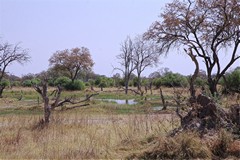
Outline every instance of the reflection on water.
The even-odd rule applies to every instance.
[[[124,100],[120,99],[100,99],[101,101],[112,102],[122,105],[126,104],[129,105],[133,105],[138,103],[133,99],[131,99],[127,100],[129,99]]]
[[[155,111],[162,110],[163,108],[163,106],[156,106],[151,108]],[[167,106],[168,109],[176,109],[176,107],[174,106]]]
[[[163,106],[156,106],[158,107],[153,107],[153,110],[157,111],[158,110],[162,110]]]

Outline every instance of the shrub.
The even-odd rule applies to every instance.
[[[159,88],[162,84],[162,86],[171,87],[187,87],[188,83],[188,81],[186,77],[177,73],[168,72],[170,73],[166,73],[163,77],[159,78],[153,80],[153,85],[157,88]]]
[[[10,84],[13,86],[17,86],[16,87],[21,85],[21,82],[19,81],[14,81]]]
[[[156,88],[160,88],[160,87],[162,83],[162,82],[161,78],[157,78],[153,80],[153,84]]]
[[[90,86],[92,85],[88,82],[85,82],[85,86],[89,87]]]
[[[201,87],[206,85],[207,84],[207,80],[200,77],[197,77],[195,81],[194,80],[194,84],[198,87]]]
[[[165,75],[165,76],[161,78],[162,80],[162,85],[166,86],[167,87],[186,87],[188,84],[187,78],[177,73],[172,73],[170,72]]]
[[[10,86],[10,82],[9,81],[4,79],[4,81],[3,79],[0,83],[0,87],[1,86],[5,87]]]
[[[120,81],[119,79],[119,86],[125,86],[125,82],[122,78]]]
[[[55,87],[55,80],[53,79],[49,79],[48,81],[48,85],[53,87],[54,85]]]
[[[37,78],[33,78],[31,81],[32,85],[39,85],[41,82],[41,80]]]
[[[104,80],[102,80],[98,86],[102,88],[108,87],[107,86],[107,82]]]
[[[29,80],[25,80],[22,82],[22,86],[25,87],[31,87],[32,85],[32,84],[31,80],[27,79]]]
[[[95,85],[101,87],[102,88],[106,87],[110,87],[114,86],[114,80],[113,79],[102,76],[99,76],[95,81]]]
[[[73,82],[68,83],[65,87],[66,90],[84,90],[85,88],[85,84],[80,80],[76,80]]]
[[[63,76],[58,78],[57,78],[54,83],[55,86],[59,85],[65,88],[67,88],[65,87],[71,83],[71,79],[67,77]]]
[[[223,80],[222,79],[220,83],[225,86],[224,92],[227,93],[229,91],[235,92],[239,92],[240,94],[240,69],[238,68],[236,69],[232,72],[231,73],[226,75],[225,78],[226,76],[226,82]]]

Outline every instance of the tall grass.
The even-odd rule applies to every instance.
[[[149,114],[141,115],[120,115],[112,114],[108,115],[104,114],[89,114],[70,111],[71,112],[57,112],[53,115],[52,120],[49,126],[43,129],[33,129],[33,126],[42,118],[38,116],[29,116],[23,115],[15,116],[7,115],[9,116],[0,117],[0,159],[12,159],[16,158],[27,159],[45,158],[58,159],[103,159],[124,158],[142,147],[141,141],[150,137],[159,135],[160,134],[164,135],[171,127],[176,127],[170,125],[171,117],[162,118],[161,116]]]

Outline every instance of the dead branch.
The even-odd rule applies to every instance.
[[[99,94],[100,93],[95,93],[90,95],[89,96],[88,94],[84,100],[78,101],[75,102],[73,99],[73,97],[66,98],[62,101],[54,105],[56,106],[54,108],[61,106],[63,106],[65,103],[76,104],[82,103],[90,100],[90,98]]]
[[[89,103],[81,105],[65,108],[67,109],[64,110],[68,110],[82,107],[90,105]]]
[[[174,86],[173,88],[174,92],[174,97],[173,98],[177,105],[176,113],[180,119],[180,120],[182,124],[183,117],[180,113],[180,108],[182,103],[185,99],[186,98],[182,96],[182,95],[184,91],[184,89],[180,90],[176,90]]]
[[[60,95],[61,97],[62,87],[59,85],[58,84],[56,91],[55,89],[55,94],[56,98],[54,102],[51,106],[53,109],[57,107],[59,105]],[[52,93],[54,93],[53,91]]]

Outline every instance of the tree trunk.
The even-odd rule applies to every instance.
[[[0,86],[0,98],[3,98],[2,93],[3,95],[3,91],[5,88],[5,86]]]
[[[193,101],[193,103],[196,99],[196,94],[195,96],[196,91],[194,86],[194,82],[196,79],[198,75],[199,71],[199,66],[198,62],[196,58],[196,54],[195,56],[192,52],[192,50],[190,47],[188,52],[186,49],[185,51],[190,57],[194,63],[195,65],[195,69],[194,73],[190,78],[190,89],[189,89],[191,97],[191,101]]]
[[[150,83],[150,88],[151,96],[153,94],[152,87],[152,80]]]
[[[140,74],[138,74],[137,81],[137,87],[138,91],[141,91],[141,81]]]
[[[160,95],[162,102],[163,107],[162,110],[166,110],[167,109],[167,105],[165,101],[165,98],[162,91],[161,86],[160,88]]]
[[[45,123],[49,123],[50,119],[51,111],[51,106],[49,104],[49,98],[48,97],[44,97],[44,121]]]
[[[128,94],[128,80],[125,80],[125,94]]]
[[[208,80],[209,89],[212,95],[213,96],[214,96],[218,93],[217,90],[217,82],[211,79]]]

